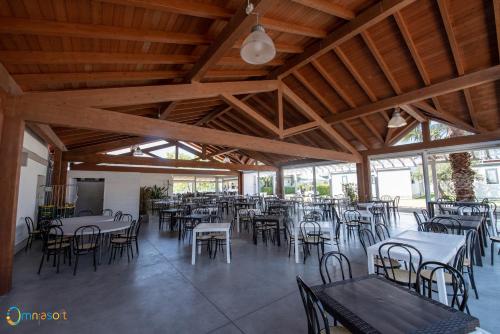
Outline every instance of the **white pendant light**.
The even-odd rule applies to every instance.
[[[229,158],[230,157],[225,156],[223,160],[223,163],[230,163],[231,162]]]
[[[398,128],[407,125],[407,123],[403,117],[401,115],[399,107],[397,107],[394,112],[387,126],[389,128]]]
[[[142,157],[144,154],[139,146],[135,146],[133,147],[132,148],[132,153],[134,157]]]
[[[257,14],[257,24],[251,28],[251,32],[244,40],[240,49],[240,54],[243,60],[247,63],[255,65],[264,64],[272,60],[276,54],[275,46],[271,38],[267,35],[263,26],[259,22],[259,15]],[[253,4],[249,2],[246,11],[249,16],[253,10]]]

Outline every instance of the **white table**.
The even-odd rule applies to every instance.
[[[368,264],[368,270],[369,274],[375,274],[374,257],[379,255],[378,250],[380,245],[387,242],[395,242],[408,244],[418,249],[422,255],[422,262],[431,261],[436,261],[448,264],[453,260],[459,248],[465,244],[465,236],[426,232],[413,231],[407,230],[393,237],[377,243],[367,248]],[[447,297],[445,280],[443,270],[436,271],[436,279],[438,287],[439,301],[447,306]],[[403,260],[409,260],[406,253],[400,253],[394,252],[394,256]],[[417,262],[414,266],[418,266]]]
[[[114,216],[109,216],[97,215],[95,216],[87,216],[77,217],[65,218],[61,219],[63,225],[89,225],[93,224],[97,225],[100,223],[105,222],[109,222],[114,220]]]
[[[293,228],[294,234],[295,261],[296,263],[300,263],[299,254],[299,245],[298,247],[299,240],[299,236],[301,232],[300,229],[300,223],[295,223]],[[317,224],[319,224],[322,233],[327,232],[329,233],[331,239],[333,240],[334,236],[335,236],[334,231],[334,223],[330,221],[318,221]],[[306,228],[311,228],[312,230],[312,228],[311,224]]]
[[[197,241],[196,243],[197,237],[197,233],[221,232],[226,232],[226,240],[227,242],[226,247],[226,251],[227,263],[230,263],[230,231],[231,223],[201,223],[196,226],[193,230],[192,254],[192,265],[196,264],[195,263],[196,253]],[[202,253],[201,252],[201,245],[198,246],[198,254]]]

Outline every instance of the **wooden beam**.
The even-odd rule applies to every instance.
[[[359,154],[357,150],[335,130],[328,124],[308,105],[286,85],[282,83],[283,92],[284,96],[292,103],[296,106],[296,108],[310,118],[318,123],[320,129],[332,138],[341,146],[349,151],[355,156],[359,157]]]
[[[130,138],[115,140],[108,142],[91,145],[86,146],[79,148],[70,150],[69,152],[80,154],[96,153],[100,153],[112,151],[130,147],[135,145],[144,144],[151,142],[158,141],[158,139],[149,138],[143,137],[134,137]]]
[[[278,126],[280,133],[280,139],[284,139],[284,120],[283,99],[283,92],[281,87],[279,87],[276,93],[276,106],[277,110]]]
[[[321,41],[318,41],[309,46],[306,51],[289,59],[286,64],[272,72],[270,76],[274,78],[282,78],[287,76],[297,69],[308,63],[312,60],[324,54],[365,30],[388,17],[394,13],[415,1],[416,0],[384,0],[371,7],[353,19],[334,31]]]
[[[178,101],[172,101],[159,113],[159,119],[165,120],[171,113],[176,107],[178,103]]]
[[[414,129],[419,123],[416,119],[414,119],[410,121],[406,127],[401,128],[401,130],[393,135],[388,141],[388,145],[393,145],[403,138],[406,135]]]
[[[16,98],[18,101],[10,101],[18,113],[23,116],[26,120],[41,123],[118,133],[140,136],[149,136],[159,138],[163,138],[224,146],[230,144],[232,147],[279,154],[286,152],[287,155],[305,157],[309,157],[329,160],[352,161],[357,161],[358,157],[351,154],[273,140],[259,137],[255,137],[172,122],[131,115],[100,109],[76,107],[69,105],[49,105],[32,103],[29,99],[25,100],[24,96]],[[79,117],[75,118],[76,113]]]
[[[65,145],[49,125],[43,124],[27,124],[27,127],[31,129],[36,134],[47,143],[61,151],[67,151],[67,149]]]
[[[183,169],[148,167],[139,167],[117,166],[95,165],[89,164],[83,163],[85,164],[71,165],[71,170],[79,171],[80,170],[84,171],[107,172],[118,172],[141,173],[167,174],[194,175],[228,175],[230,176],[237,175],[237,172],[232,171],[218,170],[189,169]]]
[[[321,11],[330,15],[345,19],[346,20],[350,20],[355,17],[355,13],[351,10],[327,0],[293,0],[293,1],[302,5],[308,7]]]
[[[103,154],[73,155],[75,154],[63,154],[63,159],[66,161],[83,162],[95,164],[100,164],[104,163],[111,164],[136,165],[143,166],[156,166],[180,168],[194,168],[217,169],[229,170],[262,171],[276,171],[276,168],[272,166],[260,165],[250,165],[212,162],[188,160],[168,159],[143,157],[121,156],[115,156]]]
[[[419,122],[422,123],[422,122],[426,122],[427,120],[424,115],[422,115],[420,111],[416,108],[410,105],[403,104],[405,105],[401,105],[401,109],[411,116]]]
[[[475,133],[479,132],[478,130],[466,122],[450,113],[442,111],[439,111],[431,106],[431,105],[424,101],[414,102],[413,105],[430,114],[434,117],[431,117],[439,121],[444,121],[449,123],[456,127],[470,132]]]
[[[221,155],[223,155],[228,154],[239,150],[236,148],[225,148],[227,149],[222,149],[214,152],[207,155],[207,158],[214,157]]]
[[[238,110],[246,114],[255,120],[269,130],[279,135],[281,133],[279,129],[274,124],[249,106],[232,95],[226,94],[222,94],[221,96],[229,105]]]
[[[242,3],[240,7],[223,29],[222,32],[218,34],[217,38],[209,47],[190,71],[186,78],[187,81],[200,81],[208,70],[216,64],[220,62],[219,61],[233,46],[244,33],[249,33],[250,29],[256,23],[255,16],[246,14],[246,3]],[[264,1],[258,0],[253,0],[254,11],[262,15],[276,3],[274,0],[268,0]]]
[[[272,91],[278,88],[279,82],[275,80],[264,80],[260,81],[241,81],[206,83],[178,84],[168,85],[146,86],[113,88],[93,89],[49,92],[26,93],[22,96],[26,101],[30,100],[34,103],[60,103],[75,104],[79,106],[108,107],[134,105],[171,101],[177,101],[189,99],[196,99],[218,97],[223,93],[234,95]]]
[[[336,123],[344,120],[353,119],[362,116],[371,114],[405,104],[412,104],[435,96],[442,95],[466,88],[475,86],[500,79],[500,65],[495,66],[464,75],[460,77],[454,78],[411,91],[403,94],[388,98],[334,115],[327,117],[326,121],[330,123]]]
[[[499,59],[500,61],[500,0],[493,0],[494,17],[495,19],[496,34],[497,46]]]
[[[10,114],[5,109],[5,114],[3,118],[0,140],[0,171],[0,183],[2,186],[2,192],[0,192],[0,229],[2,232],[0,234],[0,296],[5,294],[12,288],[12,278],[16,229],[17,210],[19,189],[19,185],[21,166],[21,156],[23,145],[23,139],[25,126],[23,120],[17,116]]]
[[[24,92],[22,90],[17,83],[12,77],[4,66],[0,62],[0,90],[6,93],[7,94],[15,96],[20,95]]]
[[[319,127],[319,123],[315,121],[310,121],[312,122],[305,123],[300,125],[285,129],[283,132],[283,137],[288,137],[300,134],[304,132],[306,132]]]
[[[365,155],[371,156],[372,155],[380,155],[396,153],[400,153],[418,151],[428,149],[441,148],[458,147],[462,145],[466,145],[498,141],[500,137],[500,130],[499,130],[468,136],[457,137],[439,140],[433,140],[427,143],[419,143],[386,147],[379,149],[374,149],[361,152]]]

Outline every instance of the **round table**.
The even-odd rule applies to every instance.
[[[83,217],[76,217],[61,219],[63,226],[61,226],[64,235],[74,235],[74,233],[79,227],[87,225],[95,225],[99,227],[101,231],[101,234],[114,232],[119,231],[126,229],[130,227],[131,222],[119,221],[113,221],[114,218],[109,216],[85,216]],[[91,233],[90,229],[87,233]]]

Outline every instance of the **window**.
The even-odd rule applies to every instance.
[[[487,184],[497,184],[499,183],[497,169],[486,169],[486,180]]]

